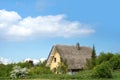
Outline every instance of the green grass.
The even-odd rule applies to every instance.
[[[34,80],[32,79],[40,80],[44,79],[42,80],[46,79],[45,80],[47,79],[48,80],[120,80],[120,70],[117,70],[112,72],[113,78],[108,78],[110,79],[104,78],[99,78],[101,79],[96,78],[92,78],[91,75],[92,72],[89,70],[85,70],[87,71],[82,71],[74,75],[62,74],[44,74],[32,76],[28,76],[29,79]]]
[[[21,79],[24,80],[120,80],[120,70],[117,70],[112,72],[113,78],[105,79],[107,78],[99,78],[101,79],[96,78],[92,78],[91,75],[91,71],[89,70],[84,70],[86,71],[82,71],[74,75],[62,74],[46,74],[36,75],[30,76],[30,74],[27,78],[26,76],[26,79]],[[8,79],[2,78],[0,78],[0,80],[11,80],[7,78]],[[14,79],[17,80],[22,80],[20,79]]]

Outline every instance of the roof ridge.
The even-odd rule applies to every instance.
[[[72,45],[66,44],[56,44],[53,46],[57,47],[55,46],[65,46],[72,47],[76,47],[76,45]],[[79,46],[81,47],[88,48],[92,48],[89,46]]]
[[[76,45],[72,45],[64,44],[56,44],[53,46],[74,46]]]

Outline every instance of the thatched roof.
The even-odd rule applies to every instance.
[[[53,54],[55,49],[56,51],[57,49],[57,51],[63,60],[66,60],[68,65],[68,69],[80,69],[84,68],[86,61],[87,58],[91,58],[92,50],[90,47],[80,46],[78,50],[78,47],[74,46],[62,45],[57,45],[53,46],[53,47],[50,53],[47,61],[47,64],[48,66],[51,61],[53,56],[51,56],[55,54]]]

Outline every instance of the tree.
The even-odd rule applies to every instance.
[[[110,60],[110,59],[115,55],[109,52],[107,53],[101,52],[97,59],[96,64],[98,65],[102,63]]]
[[[93,44],[92,54],[91,59],[92,57],[92,62],[93,68],[96,64],[96,51],[94,46]]]
[[[113,56],[109,61],[111,68],[114,70],[120,69],[120,54],[117,54]]]
[[[92,52],[91,59],[86,59],[86,68],[89,69],[93,69],[96,65],[96,51],[94,45],[93,46]]]

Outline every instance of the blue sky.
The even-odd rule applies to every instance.
[[[120,5],[119,6],[120,2],[119,0],[67,0],[11,0],[13,1],[7,0],[1,0],[0,3],[0,57],[2,57],[13,60],[14,61],[19,61],[23,60],[27,58],[33,58],[38,59],[43,57],[47,58],[52,46],[55,44],[61,44],[74,45],[78,42],[79,42],[81,46],[88,46],[92,47],[94,43],[96,50],[97,54],[98,54],[103,51],[106,52],[111,52],[115,53],[120,52],[120,36],[119,38],[120,30],[119,32],[120,26],[119,22],[120,20],[120,9],[119,11]]]

